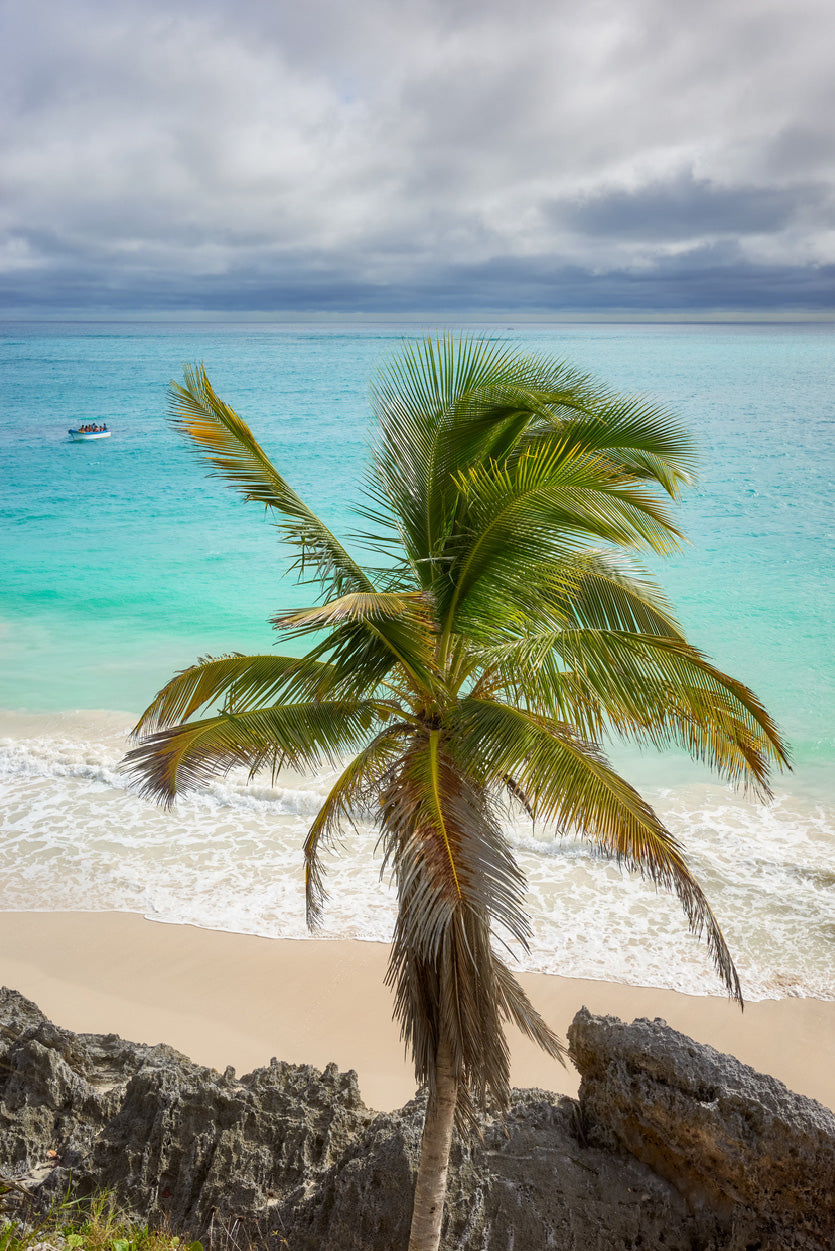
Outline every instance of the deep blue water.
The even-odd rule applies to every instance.
[[[262,513],[204,475],[204,468],[166,424],[166,385],[186,361],[204,360],[217,391],[240,411],[288,479],[341,534],[357,524],[351,516],[369,437],[368,382],[379,363],[412,328],[67,324],[4,326],[0,340],[0,437],[3,543],[0,555],[0,707],[41,711],[76,708],[141,709],[173,670],[204,654],[271,648],[274,640],[266,619],[280,607],[307,598],[283,574],[282,551]],[[808,785],[824,784],[835,753],[832,717],[835,691],[832,469],[835,464],[834,331],[827,326],[508,325],[489,334],[567,359],[618,389],[646,394],[676,410],[696,435],[703,454],[702,475],[679,512],[693,546],[665,563],[660,576],[691,635],[722,667],[754,686],[783,726]],[[103,419],[114,430],[111,440],[75,445],[66,437],[69,426]]]

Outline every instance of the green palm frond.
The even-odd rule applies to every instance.
[[[313,769],[326,762],[332,764],[339,756],[360,745],[381,713],[387,717],[392,711],[380,701],[318,701],[292,704],[288,703],[244,713],[222,715],[161,730],[146,737],[124,757],[126,769],[140,779],[140,793],[169,805],[177,795],[205,786],[216,774],[225,775],[232,767],[245,765],[252,774],[267,766],[275,773],[284,765],[298,770]]]
[[[529,431],[522,445],[550,444],[555,436],[576,450],[604,455],[612,466],[634,478],[656,481],[671,497],[678,498],[683,486],[693,481],[699,458],[694,443],[675,416],[662,407],[643,400],[599,392],[583,411],[574,405],[567,413],[562,405],[554,404],[548,414],[547,424],[541,423]]]
[[[331,693],[334,669],[321,661],[269,654],[257,656],[234,655],[205,658],[181,671],[164,686],[141,716],[132,732],[134,738],[186,721],[202,708],[222,702],[222,711],[235,712],[275,702],[281,695],[291,701]]]
[[[569,725],[587,739],[596,740],[610,733],[659,748],[679,745],[728,780],[768,799],[770,769],[788,766],[788,752],[772,719],[751,690],[712,666],[700,652],[685,641],[674,627],[669,634],[651,634],[609,629],[563,629],[544,631],[506,643],[478,649],[475,654],[485,675],[478,683],[478,691],[493,694]],[[630,599],[614,613],[602,602],[597,617],[631,614],[636,602]]]
[[[471,467],[455,477],[458,494],[467,511],[460,526],[483,543],[496,532],[512,534],[520,527],[528,539],[531,520],[540,525],[540,550],[543,558],[552,546],[552,534],[582,536],[585,547],[593,537],[605,543],[665,553],[678,550],[680,535],[668,510],[650,490],[613,473],[605,461],[559,444],[531,450],[511,465],[493,461]],[[555,553],[562,555],[567,545],[558,540]]]
[[[677,894],[693,933],[706,935],[709,951],[730,995],[741,1001],[741,990],[734,964],[713,913],[686,863],[681,847],[642,797],[609,766],[598,747],[581,741],[569,727],[517,707],[469,698],[460,701],[452,726],[455,755],[466,768],[482,778],[484,784],[500,785],[505,776],[512,776],[545,822],[554,822],[561,831],[575,833],[591,841],[607,856]]]
[[[245,498],[259,502],[279,513],[282,518],[279,528],[284,539],[297,550],[295,566],[301,578],[308,574],[328,588],[331,595],[357,590],[373,591],[374,587],[364,571],[350,556],[326,526],[289,486],[270,461],[246,424],[233,409],[217,397],[202,365],[184,366],[184,386],[172,381],[170,385],[170,408],[172,424],[190,439],[228,485],[242,492]]]
[[[528,356],[486,339],[448,337],[407,344],[383,370],[371,394],[380,433],[376,442],[372,484],[382,508],[376,519],[398,530],[413,561],[424,563],[424,587],[432,584],[425,562],[436,560],[456,507],[453,477],[469,467],[516,456],[536,447],[557,443],[588,453],[597,452],[623,478],[653,480],[672,496],[691,478],[695,459],[692,441],[678,422],[660,406],[617,396],[562,361]]]
[[[424,575],[422,586],[432,585],[431,569],[424,562],[432,560],[446,532],[455,494],[452,476],[464,466],[506,454],[522,434],[539,402],[533,384],[540,374],[538,363],[504,344],[462,334],[458,339],[448,336],[408,343],[384,366],[372,390],[372,405],[379,424],[371,479],[375,495],[395,520],[408,553]],[[553,362],[550,380],[568,390],[580,391],[587,382],[583,375]]]
[[[478,672],[480,685],[513,692],[524,691],[527,682],[537,686],[543,666],[550,674],[555,662],[555,651],[562,631],[588,627],[683,639],[681,628],[673,617],[668,602],[650,580],[623,559],[616,560],[607,552],[572,553],[559,561],[530,565],[522,582],[518,580],[499,601],[489,593],[473,597],[467,607],[469,639],[457,643],[461,664],[456,661],[455,670],[461,681]],[[601,718],[584,723],[583,733],[595,735],[604,730]],[[512,579],[514,567],[510,563],[505,575]],[[557,713],[562,719],[571,719],[561,708]]]
[[[684,638],[681,626],[674,618],[670,604],[663,593],[643,570],[637,569],[624,553],[591,551],[575,554],[567,567],[557,566],[553,574],[546,569],[543,576],[543,593],[561,622],[582,628],[619,630],[679,638]]]
[[[744,785],[765,798],[770,795],[768,780],[771,767],[788,765],[787,750],[771,717],[750,689],[713,667],[698,650],[679,638],[601,630],[562,631],[554,647],[569,674],[563,689],[573,688],[585,705],[596,704],[612,729],[625,736],[650,741],[657,746],[679,744],[730,781]]]
[[[437,593],[444,638],[455,632],[490,638],[491,615],[496,605],[506,604],[510,596],[517,609],[524,607],[521,596],[536,593],[535,605],[541,607],[548,580],[560,574],[564,583],[574,554],[591,540],[664,552],[678,548],[678,533],[664,507],[643,488],[611,479],[605,466],[574,453],[563,455],[561,449],[543,448],[519,460],[512,468],[491,464],[472,468],[458,478],[462,523],[444,547],[450,563],[447,587]]]

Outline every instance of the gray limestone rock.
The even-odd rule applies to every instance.
[[[59,1149],[67,1164],[81,1158],[120,1108],[125,1082],[140,1070],[186,1061],[176,1050],[164,1045],[152,1047],[126,1042],[117,1036],[78,1035],[53,1025],[32,1002],[8,988],[0,988],[0,1171],[12,1176],[32,1170],[48,1158],[46,1152]]]
[[[0,992],[0,1172],[26,1184],[43,1202],[71,1187],[79,1196],[105,1186],[137,1217],[200,1236],[235,1223],[261,1246],[289,1251],[395,1251],[406,1246],[425,1095],[388,1115],[365,1107],[354,1074],[274,1062],[240,1078],[196,1065],[169,1047],[136,1045],[112,1036],[76,1035],[50,1024],[33,1004],[11,990]],[[691,1154],[705,1153],[704,1174],[731,1178],[722,1190],[688,1181],[657,1150],[665,1132],[653,1109],[661,1100],[647,1073],[663,1074],[670,1055],[669,1089],[706,1093],[700,1078],[675,1071],[678,1062],[694,1075],[703,1061],[686,1053],[697,1046],[663,1027],[628,1026],[580,1013],[571,1034],[585,1082],[581,1104],[540,1091],[516,1091],[506,1119],[484,1115],[481,1139],[454,1140],[443,1242],[444,1251],[650,1251],[731,1251],[824,1247],[793,1199],[782,1219],[776,1190],[766,1219],[751,1224],[751,1206],[737,1174],[755,1167],[753,1162],[722,1164],[720,1127],[694,1132]],[[798,1164],[806,1167],[809,1142],[801,1151],[806,1101],[798,1101],[795,1118]],[[799,1193],[802,1183],[785,1175],[784,1192]],[[757,1126],[749,1117],[749,1146],[755,1149]],[[614,1027],[626,1031],[616,1054]],[[678,1115],[691,1115],[683,1093]],[[779,1226],[783,1243],[767,1241]],[[650,1049],[638,1070],[642,1043]]]
[[[637,1020],[628,1026],[614,1017],[595,1017],[582,1008],[569,1029],[571,1055],[582,1077],[579,1099],[588,1139],[607,1149],[625,1151],[671,1181],[695,1211],[713,1213],[729,1234],[728,1247],[835,1248],[835,1115],[819,1103],[789,1091],[782,1083],[669,1028],[663,1020]]]

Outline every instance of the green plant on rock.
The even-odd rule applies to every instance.
[[[305,845],[308,920],[315,926],[326,898],[321,851],[357,808],[371,812],[379,825],[384,863],[396,881],[398,909],[387,979],[419,1082],[428,1084],[429,1098],[412,1216],[411,1251],[432,1251],[439,1243],[452,1124],[466,1131],[488,1093],[502,1106],[509,1096],[509,1054],[503,1025],[510,1020],[556,1058],[564,1047],[536,1011],[496,947],[502,936],[524,950],[531,932],[524,908],[525,882],[503,829],[505,804],[518,805],[559,832],[581,834],[608,856],[677,894],[693,931],[702,935],[729,994],[741,1000],[738,976],[717,922],[676,841],[649,805],[609,764],[599,744],[607,733],[650,745],[679,745],[730,781],[767,795],[769,770],[787,762],[778,732],[757,697],[690,646],[660,592],[636,562],[641,552],[671,553],[681,539],[668,507],[693,472],[694,445],[675,419],[657,406],[613,394],[563,364],[479,339],[445,337],[408,345],[384,367],[372,391],[377,429],[366,486],[364,549],[380,552],[379,569],[361,565],[285,481],[237,413],[215,394],[203,367],[186,368],[184,384],[171,386],[172,421],[229,485],[270,510],[295,556],[295,572],[318,589],[316,604],[275,617],[278,632],[310,643],[305,655],[228,656],[201,661],[170,680],[142,715],[128,760],[147,794],[166,803],[234,766],[309,769],[338,760],[342,770],[311,827]]]
[[[203,1243],[181,1238],[165,1228],[151,1229],[147,1223],[140,1224],[119,1208],[112,1193],[108,1191],[98,1191],[87,1197],[72,1198],[69,1186],[64,1196],[45,1212],[40,1209],[37,1199],[20,1183],[0,1178],[0,1204],[5,1193],[11,1193],[16,1200],[23,1200],[18,1218],[0,1226],[0,1251],[29,1251],[39,1245],[53,1248],[57,1251],[203,1251]]]

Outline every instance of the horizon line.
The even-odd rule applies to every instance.
[[[363,323],[404,324],[432,322],[490,324],[502,322],[535,324],[835,324],[835,310],[736,310],[732,309],[643,311],[620,308],[601,310],[522,311],[517,309],[467,310],[421,310],[395,312],[390,310],[313,310],[283,309],[265,310],[193,309],[148,309],[77,308],[45,310],[0,307],[0,323],[72,322],[77,323],[149,322],[153,323],[180,322],[241,322],[269,324]]]

